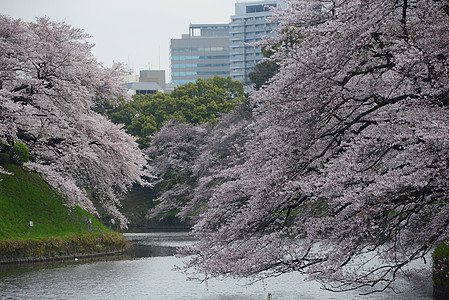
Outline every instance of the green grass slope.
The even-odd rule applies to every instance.
[[[7,165],[6,170],[12,173],[12,175],[0,174],[0,240],[53,237],[67,237],[74,234],[95,233],[95,232],[102,233],[109,230],[88,213],[78,207],[69,209],[63,205],[65,198],[57,193],[44,181],[36,173],[24,172],[18,165]],[[34,223],[33,227],[28,226],[29,221]],[[88,221],[90,218],[92,223]]]

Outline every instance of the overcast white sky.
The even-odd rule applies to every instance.
[[[169,47],[171,38],[180,38],[182,33],[188,33],[189,23],[228,23],[234,12],[235,0],[0,0],[0,14],[7,15],[27,21],[34,21],[36,16],[47,16],[54,21],[63,21],[75,27],[84,29],[88,34],[93,35],[90,41],[96,45],[93,49],[93,53],[102,64],[109,67],[113,61],[118,61],[128,64],[136,72],[143,69],[161,69],[166,70],[168,80],[169,66]]]

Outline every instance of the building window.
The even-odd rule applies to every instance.
[[[201,47],[197,48],[172,48],[171,52],[212,52],[225,51],[229,51],[229,48],[223,47]]]
[[[206,67],[229,67],[230,65],[230,63],[226,63],[222,64],[172,64],[172,68],[174,69],[181,68],[189,68]]]
[[[155,90],[136,90],[136,95],[154,95],[158,92]]]
[[[192,82],[194,82],[197,80],[172,80],[173,83],[181,85],[184,84]]]
[[[253,13],[266,12],[270,11],[270,7],[274,7],[277,5],[275,4],[269,4],[265,5],[255,5],[247,6],[246,9],[246,13]]]
[[[172,72],[172,76],[189,76],[200,75],[204,76],[209,75],[228,75],[229,73],[229,71],[206,71],[202,72]]]
[[[173,56],[170,58],[174,61],[187,60],[192,59],[227,59],[230,57],[228,56]]]

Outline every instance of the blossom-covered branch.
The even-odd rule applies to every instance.
[[[126,134],[123,130],[92,110],[97,103],[107,101],[113,102],[125,93],[120,86],[119,77],[122,73],[123,68],[117,64],[110,69],[103,68],[91,54],[92,45],[85,40],[90,37],[79,29],[74,28],[64,23],[55,23],[46,18],[38,18],[35,23],[27,23],[4,16],[0,16],[0,143],[7,145],[17,142],[25,143],[30,153],[30,162],[27,166],[36,171],[55,188],[68,197],[68,205],[78,205],[91,212],[96,212],[92,199],[97,199],[110,215],[120,219],[122,226],[126,226],[126,218],[119,212],[120,198],[135,182],[144,183],[142,179],[146,160],[132,137]]]
[[[250,97],[254,110],[254,133],[245,147],[245,162],[220,172],[231,179],[219,186],[207,203],[193,230],[199,242],[184,253],[194,255],[190,264],[207,277],[224,276],[275,276],[287,272],[298,271],[323,282],[330,289],[340,290],[362,288],[372,291],[380,291],[391,287],[398,274],[412,261],[423,257],[438,243],[449,238],[448,174],[449,154],[449,66],[447,54],[449,50],[449,7],[446,1],[311,1],[289,0],[286,10],[277,10],[275,18],[280,24],[276,38],[265,38],[264,45],[275,53],[270,57],[280,65],[280,70],[268,83]]]

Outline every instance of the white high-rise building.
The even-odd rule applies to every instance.
[[[230,53],[231,75],[234,80],[238,80],[248,86],[249,80],[248,74],[253,71],[254,67],[263,57],[262,52],[260,47],[251,46],[246,44],[255,42],[260,40],[262,36],[270,35],[272,30],[279,24],[275,23],[268,23],[267,18],[273,15],[270,8],[279,5],[285,6],[284,2],[280,0],[267,0],[263,1],[243,2],[235,3],[235,15],[231,17],[230,30]]]

